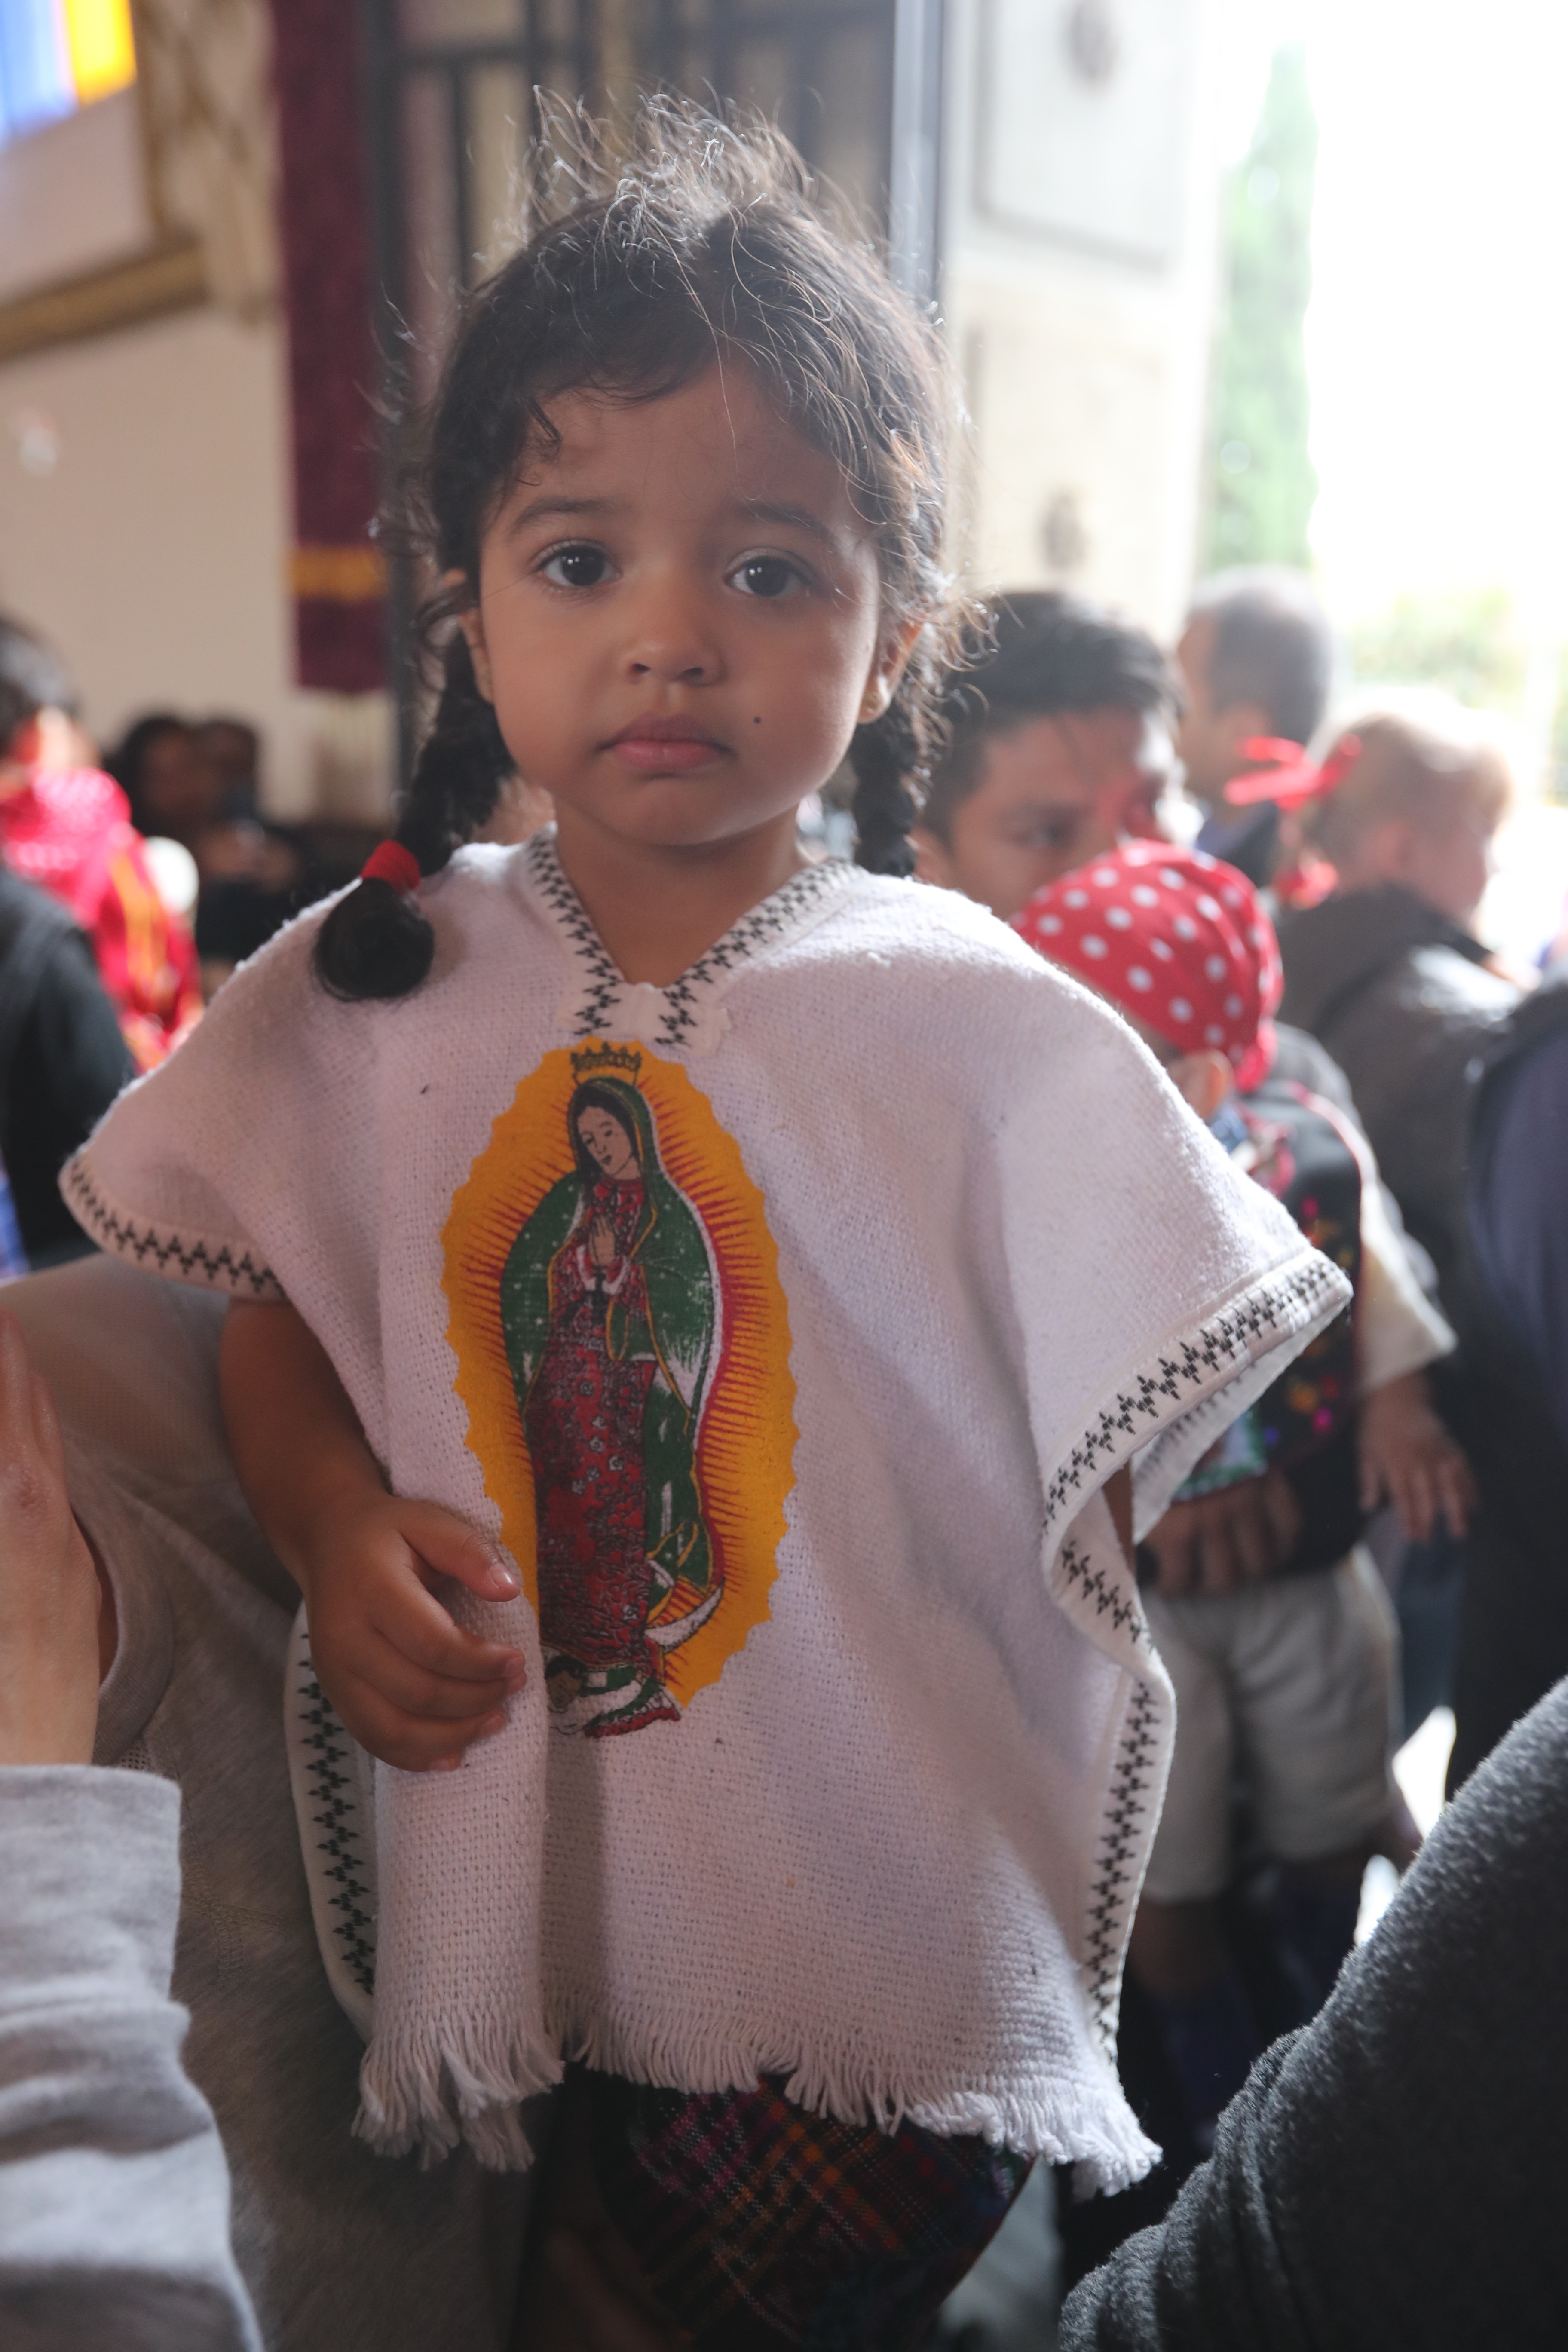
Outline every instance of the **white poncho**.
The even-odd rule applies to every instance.
[[[402,1002],[342,1005],[314,982],[310,913],[237,974],[188,1045],[122,1098],[66,1174],[67,1197],[98,1242],[168,1276],[294,1305],[329,1350],[395,1490],[447,1505],[509,1549],[527,1597],[492,1611],[454,1591],[454,1613],[525,1649],[531,1675],[504,1730],[449,1776],[374,1769],[374,1863],[330,1716],[311,1702],[294,1725],[316,1798],[318,1914],[336,1974],[374,1990],[361,2126],[385,2150],[468,2142],[489,2163],[526,2162],[516,2107],[574,2054],[634,2078],[703,2092],[782,2074],[794,2099],[847,2119],[906,2116],[940,2133],[978,2132],[1120,2186],[1152,2157],[1118,2087],[1112,2042],[1123,1948],[1164,1781],[1171,1703],[1100,1489],[1131,1459],[1144,1526],[1210,1440],[1347,1301],[1348,1286],[1261,1189],[1237,1175],[1121,1021],[966,900],[829,864],[799,875],[667,991],[621,981],[564,878],[548,834],[520,850],[468,849],[420,893],[437,938],[432,978]]]

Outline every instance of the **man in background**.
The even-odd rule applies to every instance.
[[[1228,569],[1200,583],[1175,652],[1187,695],[1176,738],[1189,792],[1206,813],[1196,846],[1238,867],[1258,888],[1269,887],[1281,858],[1279,813],[1272,802],[1232,811],[1224,801],[1225,788],[1234,779],[1275,763],[1268,754],[1247,749],[1264,740],[1306,747],[1324,719],[1333,677],[1333,644],[1328,618],[1304,573],[1285,567],[1258,565]]]

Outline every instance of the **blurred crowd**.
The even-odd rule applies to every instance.
[[[1568,969],[1510,970],[1476,933],[1495,837],[1517,790],[1500,725],[1434,690],[1336,702],[1334,639],[1306,579],[1257,567],[1205,580],[1171,650],[1115,613],[1054,591],[1001,596],[947,688],[946,724],[914,835],[920,879],[976,899],[1123,1013],[1226,1150],[1352,1276],[1356,1308],[1217,1444],[1138,1553],[1152,1628],[1179,1696],[1176,1765],[1131,1947],[1120,2059],[1130,2099],[1166,2160],[1137,2190],[1065,2211],[1069,2280],[1169,2205],[1268,2042],[1316,2013],[1352,1945],[1364,1867],[1376,1853],[1405,1868],[1420,1841],[1390,1769],[1394,1750],[1439,1706],[1455,1713],[1451,1791],[1568,1668],[1568,1242],[1560,1174],[1568,1108]],[[7,1177],[0,1243],[12,1273],[88,1248],[57,1193],[57,1172],[130,1077],[174,1052],[226,976],[296,911],[353,877],[374,837],[345,826],[280,824],[266,813],[258,732],[239,718],[147,714],[102,756],[82,732],[68,675],[28,629],[0,620],[0,1150]],[[550,813],[517,778],[488,835],[521,840]]]

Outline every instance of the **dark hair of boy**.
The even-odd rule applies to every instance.
[[[130,803],[132,823],[146,835],[165,830],[147,803],[145,779],[150,759],[157,745],[170,737],[190,738],[190,723],[171,711],[148,713],[135,720],[105,761],[106,770],[121,786]]]
[[[71,682],[56,656],[27,628],[0,614],[0,756],[7,751],[23,728],[43,709],[55,708],[74,714],[77,698]]]
[[[890,622],[926,616],[890,708],[858,730],[850,749],[859,862],[872,870],[907,875],[914,863],[909,843],[941,680],[953,655],[957,627],[942,561],[951,398],[947,367],[935,328],[908,303],[868,247],[836,234],[815,204],[805,167],[780,134],[762,124],[742,130],[675,99],[645,100],[628,152],[571,123],[554,126],[578,152],[543,176],[531,215],[545,225],[465,306],[425,434],[414,505],[403,526],[441,576],[460,572],[468,590],[434,597],[424,613],[426,634],[443,638],[441,697],[395,834],[430,876],[488,820],[513,764],[453,616],[473,595],[485,523],[530,442],[550,444],[549,402],[587,387],[632,402],[654,401],[696,381],[717,359],[746,368],[796,432],[840,465],[876,540],[885,611]],[[412,897],[369,879],[337,903],[319,934],[315,963],[324,986],[342,998],[398,997],[418,985],[429,969],[434,934]]]
[[[1251,737],[1272,737],[1307,745],[1323,719],[1333,681],[1334,648],[1330,622],[1306,574],[1283,566],[1257,565],[1231,568],[1200,583],[1189,610],[1178,654],[1190,692],[1180,743],[1191,790],[1205,803],[1217,801],[1226,782],[1258,762],[1247,759],[1238,746]]]
[[[1109,609],[1062,591],[1017,591],[992,604],[988,629],[970,632],[964,664],[953,674],[941,707],[946,739],[933,762],[919,822],[943,843],[949,840],[952,814],[981,781],[985,742],[1038,718],[1114,709],[1174,724],[1183,705],[1180,682],[1159,646],[1147,632]]]

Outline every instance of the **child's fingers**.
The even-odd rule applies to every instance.
[[[1476,1490],[1468,1460],[1456,1447],[1447,1451],[1440,1462],[1437,1473],[1437,1482],[1443,1516],[1453,1537],[1459,1540],[1468,1533],[1476,1501]]]
[[[1199,1589],[1207,1597],[1223,1594],[1232,1591],[1246,1572],[1238,1545],[1238,1526],[1233,1515],[1209,1516],[1205,1524],[1199,1546]]]
[[[453,1677],[433,1673],[413,1664],[395,1646],[378,1634],[361,1668],[365,1682],[388,1702],[413,1717],[460,1720],[503,1706],[507,1699],[522,1685],[521,1662],[515,1673],[503,1673],[480,1679]]]
[[[413,1577],[404,1577],[376,1591],[368,1607],[367,1621],[371,1628],[416,1665],[434,1673],[470,1681],[484,1681],[517,1669],[523,1654],[513,1647],[484,1640],[458,1625],[441,1603]]]
[[[1301,1534],[1302,1514],[1294,1491],[1287,1478],[1279,1472],[1269,1472],[1261,1482],[1261,1502],[1273,1548],[1273,1555],[1268,1563],[1269,1568],[1283,1562],[1295,1549]]]
[[[1433,1493],[1426,1465],[1418,1460],[1404,1465],[1397,1497],[1402,1528],[1409,1539],[1424,1542],[1430,1538],[1433,1523]]]
[[[439,1506],[412,1501],[400,1511],[400,1527],[405,1539],[432,1570],[460,1582],[486,1600],[500,1601],[516,1598],[521,1588],[515,1570],[469,1526]]]
[[[401,1769],[417,1772],[455,1767],[468,1746],[502,1729],[505,1717],[499,1709],[487,1710],[456,1721],[425,1721],[405,1713],[373,1690],[363,1687],[346,1695],[339,1709],[346,1727],[360,1744],[381,1760]]]

